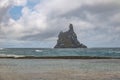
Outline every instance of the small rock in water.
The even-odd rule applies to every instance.
[[[74,31],[73,26],[71,23],[69,26],[69,30],[65,32],[61,32],[59,33],[57,43],[54,48],[87,48],[87,46],[83,44],[78,41],[76,33]]]

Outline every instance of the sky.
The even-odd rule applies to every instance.
[[[0,0],[0,47],[6,48],[25,47],[30,47],[49,48],[53,48],[55,45],[60,31],[64,31],[68,30],[68,27],[71,22],[74,26],[74,30],[76,33],[79,41],[84,44],[88,46],[89,48],[94,47],[120,47],[120,1],[118,0]]]

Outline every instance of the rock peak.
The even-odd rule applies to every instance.
[[[54,48],[86,48],[88,47],[78,41],[76,33],[74,31],[73,26],[71,23],[69,26],[69,30],[65,32],[61,32],[59,33],[57,43]]]
[[[73,24],[70,24],[69,27],[69,31],[74,31],[73,28]]]

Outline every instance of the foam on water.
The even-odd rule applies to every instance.
[[[15,57],[13,58],[25,57],[24,55],[20,55],[8,54],[0,54],[0,57]]]
[[[120,51],[110,51],[110,53],[116,53],[120,54]]]
[[[44,50],[34,50],[37,52],[42,52]]]
[[[5,48],[0,48],[0,50],[3,50]]]

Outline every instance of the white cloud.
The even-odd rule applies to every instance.
[[[111,22],[115,22],[120,23],[120,13],[118,13],[114,15],[111,17]]]
[[[8,21],[10,17],[8,14],[10,14],[8,12],[11,7],[14,6],[24,6],[26,4],[26,0],[0,0],[0,26],[2,22],[3,23],[5,24],[10,23]]]
[[[114,40],[111,34],[114,36],[115,35],[117,35],[119,39],[119,30],[120,24],[118,24],[119,20],[119,15],[120,11],[119,7],[120,4],[118,0],[74,0],[43,0],[31,9],[25,5],[27,2],[27,0],[0,0],[0,24],[1,30],[0,37],[5,39],[26,40],[47,40],[56,39],[58,32],[65,29],[66,30],[69,23],[73,23],[75,27],[74,27],[76,32],[77,32],[79,39],[83,41],[83,42],[89,40],[97,42],[99,40],[102,42],[106,42],[109,41]],[[8,15],[8,11],[11,6],[23,6],[22,12],[22,16],[18,20],[14,20],[9,16]],[[106,37],[109,39],[105,39],[102,41],[102,38],[106,38]],[[7,20],[5,20],[6,18],[7,16]],[[116,26],[118,27],[113,27]],[[82,37],[83,39],[80,38]]]
[[[14,5],[21,6],[22,4],[22,6],[26,5],[27,1],[28,0],[12,0]]]

